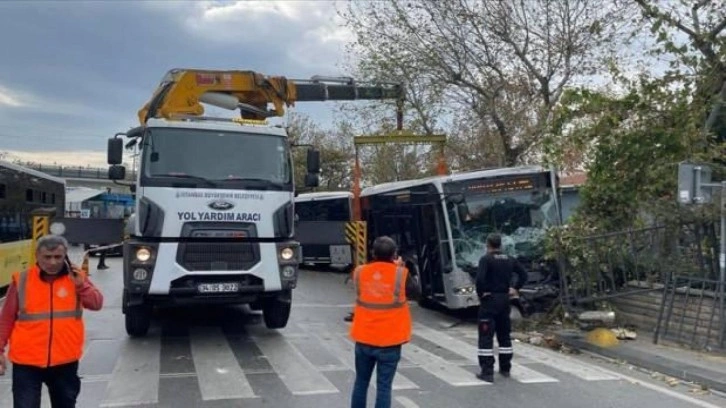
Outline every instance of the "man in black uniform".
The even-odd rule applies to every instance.
[[[490,234],[487,238],[487,254],[480,259],[476,279],[476,288],[480,301],[478,316],[478,335],[479,339],[478,360],[482,371],[476,376],[484,381],[493,382],[494,359],[493,348],[493,337],[496,332],[499,349],[499,371],[504,376],[509,376],[513,353],[510,333],[511,329],[510,310],[510,296],[515,294],[527,282],[527,273],[518,261],[501,252],[501,236],[497,234]],[[517,275],[517,282],[512,284],[513,274]]]

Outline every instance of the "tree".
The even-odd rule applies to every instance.
[[[704,130],[721,132],[726,123],[726,114],[720,112],[721,106],[726,103],[726,36],[722,35],[726,28],[726,8],[721,2],[707,0],[670,2],[657,5],[649,0],[634,0],[639,6],[647,26],[656,37],[657,47],[652,51],[657,54],[671,56],[670,69],[667,75],[674,76],[684,76],[695,81],[694,103],[708,105],[703,111]]]
[[[650,217],[666,217],[681,216],[675,208],[676,164],[684,160],[713,162],[726,156],[726,144],[711,137],[704,137],[705,130],[718,130],[723,118],[714,108],[726,89],[726,47],[721,34],[726,27],[726,9],[705,1],[693,3],[680,2],[673,7],[657,6],[647,0],[635,0],[643,15],[632,33],[634,37],[651,31],[654,46],[646,51],[649,55],[670,61],[663,72],[644,72],[636,76],[619,64],[611,64],[612,82],[620,87],[620,92],[599,92],[584,88],[568,90],[555,110],[548,146],[549,159],[571,167],[582,166],[588,170],[588,182],[582,192],[583,204],[580,216],[574,223],[602,230],[631,227],[641,220],[640,216],[645,209]],[[667,207],[665,211],[658,211],[662,204]]]
[[[304,186],[304,180],[306,172],[306,152],[308,147],[314,147],[320,151],[321,165],[321,177],[319,190],[325,191],[350,189],[352,177],[352,142],[348,136],[348,126],[341,123],[335,131],[326,131],[319,128],[309,117],[298,114],[290,114],[290,118],[287,128],[291,143],[299,147],[293,147],[294,173],[296,186]]]
[[[597,57],[617,32],[618,15],[623,9],[605,9],[599,0],[513,0],[476,2],[467,0],[440,1],[436,0],[409,1],[386,0],[378,2],[351,2],[343,16],[357,37],[353,49],[360,57],[359,65],[364,72],[373,72],[382,77],[417,78],[409,83],[409,94],[422,96],[411,105],[418,111],[424,130],[429,130],[433,112],[454,112],[476,127],[475,135],[486,142],[477,146],[487,148],[489,157],[499,157],[498,165],[513,165],[535,155],[551,118],[552,111],[565,89],[576,77],[591,74],[599,70]],[[467,163],[468,157],[461,157],[461,163]],[[458,156],[466,156],[471,152],[460,152]],[[450,110],[439,108],[445,104]]]

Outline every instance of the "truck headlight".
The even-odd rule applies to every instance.
[[[137,249],[135,256],[136,256],[136,260],[141,261],[139,262],[144,262],[148,261],[151,257],[151,252],[149,249],[145,248],[141,248]]]
[[[281,249],[280,255],[281,259],[286,260],[284,261],[291,260],[294,256],[294,250],[288,247]]]

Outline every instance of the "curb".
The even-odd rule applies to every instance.
[[[556,334],[556,336],[561,343],[571,347],[591,352],[615,360],[623,360],[632,365],[640,367],[689,382],[706,386],[710,389],[726,393],[726,373],[722,373],[679,362],[677,362],[656,356],[647,354],[629,353],[620,353],[618,347],[610,348],[604,348],[593,345],[578,336],[574,336],[570,334]]]

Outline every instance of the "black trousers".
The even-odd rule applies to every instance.
[[[13,399],[15,408],[40,408],[41,400],[41,385],[45,383],[48,389],[52,408],[74,408],[81,388],[81,381],[78,375],[78,362],[46,368],[15,364],[13,365],[12,382]]]
[[[510,312],[511,308],[508,294],[499,294],[497,293],[486,296],[481,300],[478,315],[478,358],[480,367],[483,374],[493,374],[495,359],[493,349],[493,340],[495,333],[497,338],[499,353],[499,368],[501,372],[509,372],[511,368],[511,363],[513,352],[511,338],[511,327]]]

